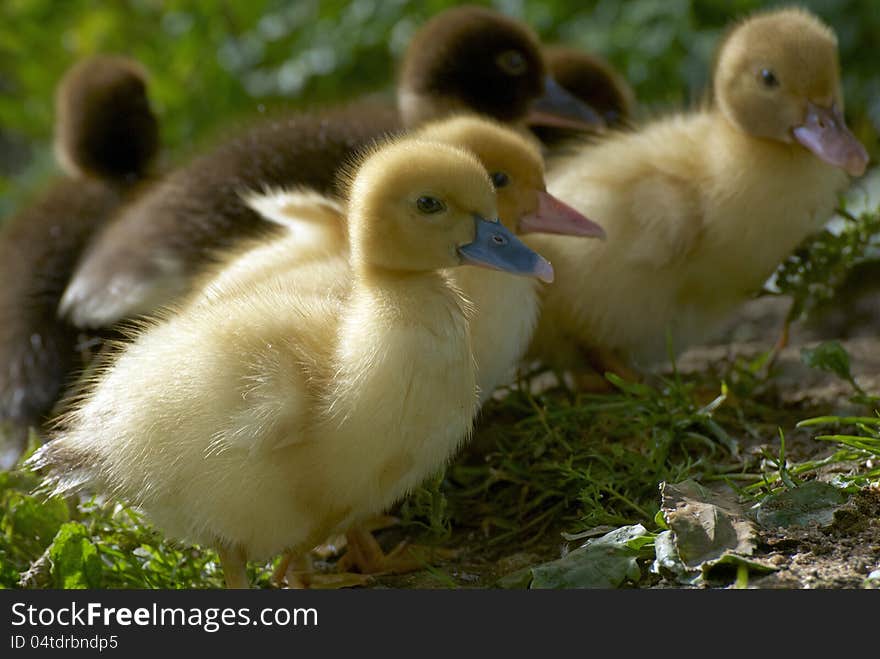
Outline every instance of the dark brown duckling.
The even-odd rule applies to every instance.
[[[123,208],[89,248],[61,300],[60,312],[82,328],[107,327],[122,319],[153,311],[189,291],[192,279],[213,261],[215,256],[239,241],[277,232],[278,226],[266,221],[243,201],[242,192],[303,185],[333,194],[337,167],[377,138],[399,130],[398,115],[393,106],[376,101],[312,114],[306,113],[266,120],[174,171],[131,204]]]
[[[159,129],[158,122],[150,107],[146,84],[147,76],[145,70],[135,61],[120,56],[96,56],[77,63],[66,73],[56,92],[55,156],[70,176],[89,176],[110,181],[126,182],[143,178],[147,175],[159,148]]]
[[[0,469],[13,467],[26,444],[29,427],[38,428],[58,399],[71,373],[82,365],[79,330],[57,316],[57,305],[86,244],[120,204],[135,193],[138,183],[146,177],[158,147],[158,123],[149,106],[144,72],[136,63],[123,58],[102,56],[86,60],[73,66],[60,83],[56,98],[56,155],[68,174],[53,182],[37,201],[5,220],[0,233],[0,367]]]
[[[180,168],[136,202],[124,208],[89,249],[63,297],[59,311],[80,327],[101,327],[138,314],[146,314],[186,293],[220,250],[277,228],[245,204],[241,193],[265,188],[307,186],[332,195],[338,169],[356,152],[386,134],[401,131],[438,115],[467,111],[486,114],[503,121],[523,123],[538,102],[545,116],[576,125],[602,121],[548,78],[536,35],[527,27],[494,11],[478,7],[461,7],[446,11],[431,20],[416,34],[403,62],[398,87],[400,112],[379,102],[355,103],[347,107],[268,120]]]
[[[591,106],[578,101],[551,75],[542,52],[539,38],[527,25],[487,8],[476,6],[462,6],[445,11],[429,21],[413,36],[404,58],[398,86],[398,104],[405,124],[409,127],[461,112],[475,112],[511,124],[528,123],[570,126],[595,130],[604,123]]]
[[[625,78],[607,62],[595,54],[567,46],[556,45],[543,48],[544,58],[553,77],[568,91],[594,109],[610,129],[625,129],[629,127],[635,110],[635,94]],[[590,131],[583,131],[555,126],[529,125],[532,132],[547,146],[551,148],[573,138],[589,135]]]

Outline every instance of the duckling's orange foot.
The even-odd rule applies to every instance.
[[[575,376],[576,384],[579,390],[599,393],[610,391],[614,389],[603,375],[607,373],[612,373],[622,379],[631,382],[639,382],[643,379],[642,374],[631,368],[625,359],[614,350],[600,348],[598,349],[584,349],[583,353],[588,364],[605,384],[598,383],[595,378],[585,375]]]
[[[435,548],[408,544],[406,541],[402,542],[389,553],[385,554],[371,533],[362,528],[350,530],[347,534],[348,551],[337,563],[338,570],[356,570],[364,575],[402,574],[425,569],[430,563],[431,559],[452,557],[457,552]]]
[[[283,556],[273,574],[272,583],[275,587],[294,589],[336,589],[366,585],[373,579],[369,574],[342,573],[319,573],[314,570],[310,555],[297,556],[287,551]]]
[[[592,370],[587,370],[571,374],[574,388],[577,392],[596,394],[605,394],[615,392],[615,387],[601,374]]]
[[[289,572],[286,579],[288,588],[293,589],[338,589],[363,586],[368,585],[373,579],[372,575],[347,572],[341,573]]]
[[[339,534],[327,539],[328,540],[312,549],[313,554],[322,559],[326,559],[338,556],[344,552],[348,542],[346,534]],[[390,515],[378,515],[367,520],[361,527],[368,531],[372,532],[396,526],[400,523],[400,519]]]

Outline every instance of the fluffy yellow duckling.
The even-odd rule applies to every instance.
[[[62,421],[57,436],[32,458],[32,467],[49,467],[48,486],[60,493],[91,485],[140,506],[167,535],[217,547],[229,587],[247,587],[246,560],[272,556],[286,549],[303,552],[324,538],[382,510],[442,465],[469,434],[477,401],[474,363],[469,340],[466,302],[440,270],[468,263],[549,278],[553,269],[499,224],[482,219],[495,216],[495,193],[487,173],[472,155],[444,144],[405,139],[383,147],[363,162],[351,184],[348,212],[352,262],[350,292],[343,297],[302,293],[271,281],[213,303],[192,304],[168,320],[145,330],[105,371],[90,394]]]
[[[602,224],[609,236],[605,243],[535,235],[527,242],[553,261],[559,283],[546,289],[544,309],[532,350],[558,366],[569,365],[598,348],[601,363],[610,364],[614,352],[644,365],[665,356],[666,331],[670,329],[675,350],[703,337],[762,284],[793,248],[828,219],[850,175],[862,175],[869,157],[844,123],[836,38],[831,29],[805,10],[786,9],[756,14],[731,30],[719,49],[714,74],[714,107],[657,121],[634,133],[618,133],[550,166],[549,187],[553,193]]]
[[[416,132],[414,136],[464,148],[476,156],[489,173],[496,190],[500,221],[515,234],[539,232],[595,237],[604,237],[600,227],[546,192],[543,161],[539,150],[531,141],[514,130],[494,121],[474,116],[459,117],[435,122]],[[320,285],[336,291],[348,278],[339,276],[333,266],[313,264],[315,260],[348,252],[342,206],[312,192],[298,190],[290,192],[282,191],[249,197],[249,204],[266,218],[289,227],[289,234],[282,239],[261,243],[225,264],[217,275],[212,275],[211,290],[215,296],[221,291],[237,291],[247,284],[282,274],[294,284],[300,278],[306,286]],[[481,405],[497,387],[510,379],[513,369],[525,352],[537,322],[539,307],[539,283],[534,279],[513,276],[505,272],[487,272],[472,268],[458,268],[449,272],[450,278],[476,309],[469,326],[477,365]],[[308,263],[307,275],[301,277],[289,270]],[[318,277],[319,270],[325,273],[325,282]]]

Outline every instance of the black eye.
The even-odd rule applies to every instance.
[[[422,196],[417,199],[416,205],[420,212],[427,214],[434,214],[445,210],[445,205],[439,200],[433,197],[427,196]]]
[[[778,86],[779,82],[776,76],[772,70],[768,69],[761,69],[759,76],[761,80],[765,87],[770,88],[774,88]]]
[[[502,188],[508,185],[510,181],[509,176],[505,172],[499,171],[491,174],[491,179],[493,184],[496,189]]]
[[[497,65],[506,73],[513,76],[519,76],[526,72],[528,65],[525,58],[520,51],[513,50],[501,52],[496,59]]]

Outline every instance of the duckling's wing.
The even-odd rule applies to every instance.
[[[327,295],[326,291],[301,294],[295,291],[288,276],[280,275],[243,290],[237,297],[227,290],[225,300],[219,305],[233,322],[228,326],[232,333],[229,343],[231,350],[222,369],[224,400],[217,408],[217,418],[208,453],[219,453],[231,449],[243,449],[252,454],[261,454],[308,440],[315,400],[327,376],[327,367],[334,345],[342,296]]]
[[[699,193],[690,182],[666,173],[658,172],[640,179],[631,187],[630,235],[636,237],[626,252],[628,260],[634,263],[658,267],[668,266],[685,260],[696,248],[703,230],[703,217]]]
[[[330,228],[337,226],[344,227],[345,211],[341,201],[308,188],[296,188],[292,189],[271,189],[260,192],[250,192],[243,195],[245,203],[267,220],[286,227],[295,233],[305,223],[317,225],[325,225]]]
[[[677,118],[656,125],[642,133],[619,133],[596,145],[583,147],[576,155],[551,162],[548,177],[549,190],[603,226],[609,236],[606,243],[587,242],[582,250],[612,250],[626,263],[656,267],[669,266],[686,258],[697,246],[704,227],[703,203],[700,188],[700,178],[704,166],[699,158],[701,151],[696,145],[703,133],[694,138],[687,124]]]
[[[171,238],[185,240],[185,236],[175,237],[169,235],[169,230],[154,220],[165,215],[166,209],[161,206],[162,190],[173,186],[173,181],[160,183],[141,200],[124,209],[92,243],[83,255],[60,300],[58,313],[80,328],[107,327],[124,318],[150,312],[174,299],[187,290],[188,283],[186,277],[188,266],[173,249]]]

